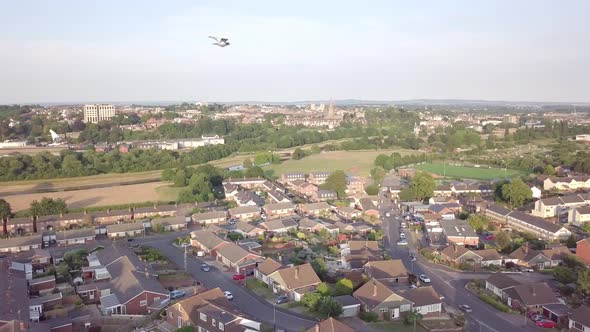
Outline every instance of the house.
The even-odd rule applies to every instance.
[[[290,202],[285,202],[287,203],[273,203],[265,205],[263,208],[268,218],[275,217],[280,217],[294,215],[296,206],[294,204]]]
[[[191,239],[191,246],[195,247],[197,250],[202,251],[212,256],[212,257],[216,257],[218,249],[228,242],[222,239],[210,231],[206,230],[198,230],[190,233]]]
[[[235,224],[235,228],[234,231],[241,234],[245,237],[248,238],[256,237],[264,234],[264,229],[250,223],[248,223],[244,221],[240,221]]]
[[[257,322],[236,309],[224,296],[223,291],[219,288],[215,288],[194,295],[184,299],[166,308],[166,322],[177,329],[188,326],[193,327],[195,331],[213,331],[252,332],[261,331],[261,323]]]
[[[317,186],[319,186],[324,183],[325,183],[326,179],[330,176],[331,172],[325,172],[321,171],[319,172],[310,172],[308,177],[308,181],[313,184]]]
[[[586,176],[574,176],[570,177],[549,177],[543,181],[543,189],[546,191],[554,190],[561,191],[573,190],[582,189],[586,189],[590,188],[590,177]]]
[[[308,218],[304,218],[299,221],[299,230],[308,232],[313,233],[318,232],[322,229],[325,228],[325,225],[315,220]]]
[[[446,237],[448,242],[458,245],[471,246],[479,246],[479,237],[475,231],[469,223],[465,220],[456,219],[448,220],[443,219],[439,221],[443,232]]]
[[[277,270],[268,276],[272,281],[272,287],[273,293],[286,295],[291,299],[295,301],[300,301],[304,294],[309,292],[313,292],[317,286],[321,281],[312,267],[309,263],[283,268]]]
[[[264,181],[262,185],[262,189],[270,193],[271,192],[284,193],[285,191],[285,189],[274,182],[267,180],[265,181]]]
[[[512,227],[534,234],[534,235],[551,241],[560,240],[565,240],[571,236],[571,232],[563,226],[545,221],[544,219],[538,217],[532,216],[520,211],[512,211],[506,218],[507,223]]]
[[[44,311],[48,311],[59,305],[61,305],[63,297],[61,291],[56,293],[51,293],[38,297],[29,299],[29,316],[34,316],[30,314],[34,312],[37,317],[41,317]]]
[[[525,244],[508,255],[511,261],[519,265],[540,269],[555,267],[562,263],[565,257],[571,254],[571,252],[566,246],[555,246],[542,250],[536,250],[530,249],[528,243]]]
[[[548,318],[550,320],[556,322],[559,327],[568,327],[569,323],[569,319],[568,317],[571,312],[570,308],[564,304],[560,303],[556,303],[554,304],[547,304],[542,306],[542,312],[543,316]]]
[[[391,260],[383,260],[369,261],[364,265],[364,269],[368,277],[384,282],[394,283],[403,282],[407,282],[408,278],[408,273],[404,266],[403,261],[399,259]]]
[[[293,181],[297,180],[301,180],[305,181],[305,177],[306,178],[304,173],[294,172],[296,173],[283,173],[281,176],[281,181],[285,183],[293,182]]]
[[[224,181],[223,184],[231,184],[237,186],[238,186],[249,189],[260,188],[267,181],[265,178],[259,177],[246,177],[242,178],[231,178]]]
[[[360,218],[362,215],[362,211],[356,209],[352,207],[337,207],[337,213],[341,215],[343,217],[347,219],[351,219]]]
[[[364,183],[360,177],[352,176],[347,176],[346,181],[346,188],[345,190],[346,194],[350,196],[355,194],[364,193]]]
[[[56,288],[56,279],[54,275],[49,275],[49,276],[38,278],[36,278],[29,280],[28,285],[29,283],[29,289],[31,293],[37,293],[37,294],[42,291],[52,290]]]
[[[530,187],[532,194],[532,198],[536,199],[540,199],[542,197],[542,193],[541,189],[540,189],[535,186],[531,186],[533,187]]]
[[[34,217],[20,217],[18,218],[8,218],[7,225],[7,232],[14,235],[17,234],[21,235],[24,234],[34,233]]]
[[[581,207],[577,207],[570,210],[568,214],[568,223],[581,227],[585,224],[585,223],[590,222],[590,206],[583,206]]]
[[[259,218],[261,213],[260,208],[257,206],[246,206],[242,207],[238,207],[229,209],[229,213],[231,217],[232,218],[240,220],[253,220]]]
[[[501,223],[506,223],[507,216],[512,212],[508,209],[500,205],[496,204],[492,204],[487,207],[485,211],[485,215],[489,217],[491,219]]]
[[[112,238],[129,237],[139,236],[143,235],[145,231],[144,226],[142,222],[132,222],[130,223],[125,223],[108,225],[106,226],[108,238]]]
[[[334,300],[339,303],[342,307],[343,312],[339,317],[345,318],[346,317],[357,317],[360,313],[361,306],[361,302],[357,299],[350,295],[342,295],[340,296],[334,296]]]
[[[36,249],[40,249],[42,241],[41,235],[33,235],[29,236],[25,236],[15,237],[0,239],[0,253],[14,253],[22,251],[26,251]]]
[[[56,241],[59,246],[66,246],[78,244],[84,244],[89,243],[95,240],[96,236],[96,232],[94,228],[85,228],[83,229],[74,229],[65,231],[57,232],[56,235]]]
[[[319,190],[314,193],[311,196],[313,200],[320,201],[336,200],[338,197],[336,192],[332,190]]]
[[[412,308],[418,313],[426,317],[435,317],[439,316],[442,312],[442,303],[441,296],[436,292],[432,286],[427,286],[398,292],[404,298],[412,303]]]
[[[268,197],[275,203],[288,203],[292,201],[287,197],[286,198],[285,194],[279,191],[275,190],[270,190],[272,191],[268,191]]]
[[[496,249],[495,249],[489,248],[491,249],[486,249],[474,251],[475,254],[481,257],[480,265],[483,266],[491,266],[489,265],[501,266],[503,262],[503,259]]]
[[[576,252],[575,254],[578,259],[582,262],[586,264],[590,264],[590,238],[587,238],[577,241],[576,246]]]
[[[145,315],[156,310],[169,299],[169,293],[160,283],[149,264],[142,263],[136,255],[129,248],[117,247],[113,245],[98,251],[88,256],[89,264],[98,272],[103,273],[104,277],[100,276],[109,287],[101,286],[100,298],[101,310],[104,315],[118,314]]]
[[[226,223],[227,216],[225,211],[209,211],[211,212],[196,213],[192,215],[193,222],[201,225],[218,224],[222,224]]]
[[[283,218],[279,219],[268,220],[260,224],[260,227],[264,229],[266,232],[279,233],[281,234],[289,232],[291,230],[297,230],[298,224],[294,219],[290,218]]]
[[[0,279],[0,294],[2,294],[2,304],[0,307],[0,326],[2,320],[21,319],[29,312],[29,302],[27,282],[24,275],[21,271],[16,271],[10,268],[10,262],[3,258],[0,262],[0,275],[3,275]],[[23,317],[19,317],[19,312],[23,313]],[[26,320],[28,321],[28,316]]]
[[[564,196],[558,196],[536,200],[534,208],[532,211],[532,215],[542,218],[549,218],[553,217],[558,216],[572,208],[580,207],[586,205],[590,204],[590,201],[586,201],[581,195],[568,195]]]
[[[531,311],[541,312],[543,305],[560,303],[551,289],[544,281],[535,283],[516,285],[505,290],[506,298],[508,306],[518,309],[523,308],[528,312]]]
[[[264,205],[265,202],[264,199],[255,193],[251,191],[239,191],[235,196],[235,200],[237,204],[239,207],[254,206],[258,207]]]
[[[229,242],[225,242],[216,249],[216,259],[231,270],[238,274],[247,274],[247,272],[254,270],[257,264],[263,260],[262,256],[252,253],[233,243]]]
[[[462,263],[471,263],[469,264],[477,263],[481,261],[481,257],[463,246],[454,244],[450,244],[443,249],[439,251],[441,258],[445,261],[449,263],[461,264]]]
[[[412,302],[405,298],[395,292],[385,284],[375,279],[371,279],[366,283],[355,291],[352,296],[358,300],[361,304],[361,312],[372,312],[376,314],[380,320],[397,320],[412,310]]]
[[[378,241],[360,240],[350,240],[346,245],[342,246],[341,255],[344,259],[347,269],[363,269],[366,263],[370,261],[375,261],[382,260],[382,252]]]
[[[312,197],[316,191],[317,192],[319,190],[317,186],[315,185],[300,179],[291,182],[291,186],[293,190],[299,193],[308,197]]]
[[[486,290],[492,293],[500,298],[505,300],[507,297],[506,290],[518,285],[520,285],[520,283],[508,275],[501,273],[493,273],[485,282],[485,286]]]
[[[300,204],[299,207],[300,212],[304,214],[318,216],[328,214],[332,211],[332,206],[325,202],[317,202],[319,203],[314,203]]]
[[[379,213],[378,209],[376,205],[372,199],[368,197],[364,197],[366,198],[361,198],[358,203],[358,208],[360,208],[363,212],[363,214],[372,217],[379,217]]]
[[[133,219],[153,218],[159,216],[175,216],[178,210],[178,206],[173,204],[168,205],[155,205],[151,207],[142,207],[133,209]]]
[[[236,196],[239,190],[239,186],[231,183],[225,182],[223,184],[224,194],[226,199],[228,199],[235,200],[235,196]]]
[[[106,225],[126,220],[132,220],[134,215],[133,209],[123,210],[111,210],[110,208],[105,211],[94,212],[92,215],[95,223],[97,224]]]
[[[178,231],[182,230],[187,229],[188,223],[185,217],[181,216],[176,216],[172,217],[159,218],[151,220],[151,225],[152,231],[160,227],[165,231]]]
[[[355,332],[352,328],[345,324],[331,317],[325,320],[324,320],[305,331],[307,332]]]
[[[272,281],[269,277],[270,275],[282,267],[282,265],[271,258],[266,258],[265,260],[258,264],[254,272],[254,276],[261,281],[271,287],[271,281]]]
[[[590,307],[582,305],[576,309],[573,309],[571,314],[569,317],[569,332],[585,332],[590,331]]]

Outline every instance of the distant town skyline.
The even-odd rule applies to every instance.
[[[590,34],[586,24],[590,2],[580,0],[561,3],[528,0],[519,2],[501,1],[477,3],[462,1],[408,3],[400,1],[373,1],[368,5],[350,1],[304,1],[280,4],[271,1],[241,2],[130,1],[122,3],[110,0],[93,3],[59,0],[50,2],[33,0],[3,4],[0,13],[0,70],[0,103],[73,103],[163,101],[233,102],[238,101],[283,102],[356,99],[389,101],[423,99],[442,99],[539,102],[590,103]],[[231,45],[225,48],[213,47],[208,34],[230,38]]]

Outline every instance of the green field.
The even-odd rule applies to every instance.
[[[470,166],[456,166],[447,164],[446,166],[442,163],[427,163],[416,166],[416,169],[441,176],[456,178],[461,178],[485,180],[497,179],[501,179],[505,177],[510,178],[525,174],[521,171],[510,169],[505,170],[502,168],[488,168],[485,166],[478,168]]]
[[[375,167],[374,162],[375,158],[380,154],[385,154],[389,155],[396,151],[403,155],[410,154],[414,151],[399,149],[397,150],[371,150],[349,151],[337,151],[325,152],[309,156],[299,160],[288,160],[280,164],[267,166],[263,169],[269,169],[274,171],[276,176],[284,173],[297,172],[307,173],[311,171],[329,171],[342,170],[347,173],[362,176],[369,176],[371,169]]]

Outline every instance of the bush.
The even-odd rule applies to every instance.
[[[508,313],[512,311],[508,306],[500,302],[494,297],[490,295],[483,293],[482,293],[477,296],[482,300],[490,305],[491,305],[498,310],[502,312]]]
[[[368,322],[377,322],[378,320],[378,316],[376,313],[372,312],[361,312],[359,316],[363,321]]]

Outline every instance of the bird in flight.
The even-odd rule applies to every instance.
[[[216,45],[220,47],[225,47],[230,45],[227,38],[219,38],[212,36],[210,36],[208,37],[216,41],[216,42],[211,44]]]

